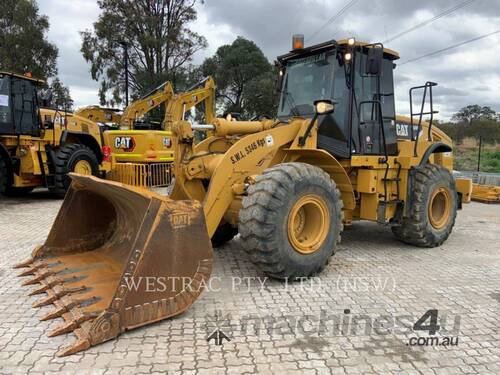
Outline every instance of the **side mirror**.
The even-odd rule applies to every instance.
[[[329,114],[333,112],[334,112],[335,106],[335,102],[331,100],[318,100],[314,102],[314,104],[316,115],[320,115]]]
[[[318,100],[314,101],[315,113],[305,131],[303,136],[299,137],[298,143],[301,148],[306,144],[306,140],[310,135],[313,127],[319,115],[324,115],[329,114],[334,112],[336,101],[331,100],[327,99]]]
[[[376,45],[371,48],[368,48],[367,61],[366,60],[365,74],[372,75],[378,75],[381,73],[383,57],[383,48]]]

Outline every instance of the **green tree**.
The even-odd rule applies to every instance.
[[[101,82],[100,93],[101,104],[120,104],[123,100],[125,77],[124,70],[124,43],[129,51],[129,75],[131,92],[133,97],[139,96],[169,79],[176,85],[183,83],[187,75],[186,71],[195,53],[206,47],[207,43],[205,38],[189,29],[188,25],[198,17],[195,7],[197,0],[153,0],[143,1],[121,0],[99,0],[98,4],[101,10],[98,20],[93,24],[93,30],[87,30],[81,33],[83,41],[81,50],[86,61],[91,64],[91,74],[93,79]],[[110,92],[112,99],[106,100]]]
[[[469,105],[462,108],[457,113],[453,115],[452,120],[456,122],[460,122],[465,123],[469,125],[475,120],[495,120],[497,117],[497,113],[488,106],[473,105]]]
[[[49,22],[47,16],[39,14],[39,9],[35,0],[2,0],[2,4],[0,14],[0,69],[19,73],[32,72],[35,77],[45,79],[55,76],[57,72],[56,62],[58,54],[58,50],[56,46],[47,41],[46,34],[49,28]]]
[[[217,95],[218,103],[224,112],[239,112],[243,116],[247,118],[262,114],[273,115],[275,98],[275,79],[274,69],[258,46],[253,42],[242,37],[238,37],[232,44],[219,47],[215,55],[206,59],[201,66],[202,75],[213,75],[217,84]]]
[[[71,97],[69,88],[63,85],[63,84],[57,76],[55,79],[53,79],[50,85],[50,89],[52,92],[52,106],[58,109],[68,111],[72,111],[74,102]]]
[[[466,135],[477,139],[481,138],[483,142],[487,143],[491,143],[500,142],[500,123],[496,121],[492,120],[475,120],[466,130]]]

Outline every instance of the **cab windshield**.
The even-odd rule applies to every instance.
[[[278,111],[278,117],[301,116],[310,116],[314,114],[314,107],[313,102],[322,99],[331,99],[333,87],[333,68],[335,60],[335,51],[330,51],[311,56],[293,59],[286,64],[286,73],[283,82],[281,96]]]

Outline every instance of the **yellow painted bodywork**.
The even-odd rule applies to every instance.
[[[477,201],[483,203],[500,203],[500,186],[473,184],[471,191],[471,196],[472,200]]]
[[[41,123],[46,125],[42,126],[40,137],[28,136],[24,135],[22,136],[0,135],[0,142],[3,146],[20,160],[19,174],[14,173],[13,178],[13,187],[35,187],[43,185],[43,171],[48,174],[48,160],[45,147],[49,145],[53,148],[57,149],[60,145],[61,137],[64,131],[69,131],[67,142],[71,143],[73,137],[79,134],[84,134],[89,135],[94,138],[98,145],[102,148],[101,132],[98,124],[85,118],[66,112],[57,111],[53,109],[40,108],[39,113]],[[47,126],[50,122],[51,126]]]
[[[95,122],[102,123],[107,123],[120,124],[122,120],[122,114],[118,111],[114,109],[109,108],[105,108],[98,106],[86,106],[75,111],[75,115],[83,117]]]
[[[104,143],[111,148],[112,163],[125,162],[173,162],[173,151],[171,138],[172,134],[168,131],[136,130],[112,130],[104,132]]]
[[[354,155],[349,159],[337,159],[325,151],[317,148],[317,127],[313,126],[310,136],[306,140],[304,146],[300,146],[299,139],[304,133],[311,120],[302,118],[293,118],[286,124],[268,120],[256,122],[215,119],[213,134],[202,142],[191,147],[193,134],[190,123],[183,121],[173,122],[174,154],[180,156],[175,158],[174,167],[176,182],[172,195],[173,199],[193,199],[203,202],[208,231],[211,237],[222,221],[237,225],[239,211],[246,187],[253,183],[258,175],[271,166],[286,162],[302,162],[317,166],[326,171],[335,182],[343,200],[344,221],[347,225],[354,220],[369,220],[387,223],[395,216],[399,202],[407,201],[408,184],[410,169],[419,165],[425,152],[433,143],[439,142],[452,146],[451,139],[436,127],[432,126],[431,139],[427,137],[428,123],[423,123],[415,157],[414,150],[415,141],[409,140],[398,140],[398,156],[389,156],[386,164],[381,156]],[[451,153],[431,154],[429,162],[443,166],[452,171],[453,157]],[[462,200],[467,203],[467,181],[457,183],[458,192],[463,193]],[[410,121],[404,117],[398,117],[398,121]],[[389,202],[384,205],[384,195]],[[208,188],[204,181],[210,181]]]
[[[154,103],[165,103],[165,116],[162,126],[163,130],[109,130],[104,132],[104,141],[111,151],[111,156],[109,161],[102,163],[108,172],[106,178],[136,186],[143,186],[146,180],[146,186],[163,186],[171,181],[171,166],[174,159],[174,152],[171,128],[173,122],[183,119],[187,111],[201,103],[205,102],[205,120],[211,123],[214,119],[215,84],[212,78],[208,77],[204,83],[204,86],[190,91],[174,94],[170,83],[165,84],[165,89],[155,96],[148,97],[142,100],[136,105],[135,102],[124,111],[124,118],[132,119],[131,112],[136,116],[143,115],[152,108],[146,109]]]

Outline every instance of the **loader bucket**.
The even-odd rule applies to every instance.
[[[71,174],[72,183],[45,243],[34,250],[30,259],[16,266],[24,269],[19,276],[31,276],[23,285],[36,285],[36,289],[29,294],[47,294],[32,306],[37,307],[52,304],[55,308],[40,319],[44,320],[62,317],[65,322],[50,332],[49,336],[72,332],[78,337],[75,343],[58,351],[59,356],[69,355],[118,336],[121,332],[179,314],[188,308],[200,295],[212,270],[212,249],[201,204],[196,201],[175,201],[148,191],[125,186],[119,183],[101,180],[91,176]]]

